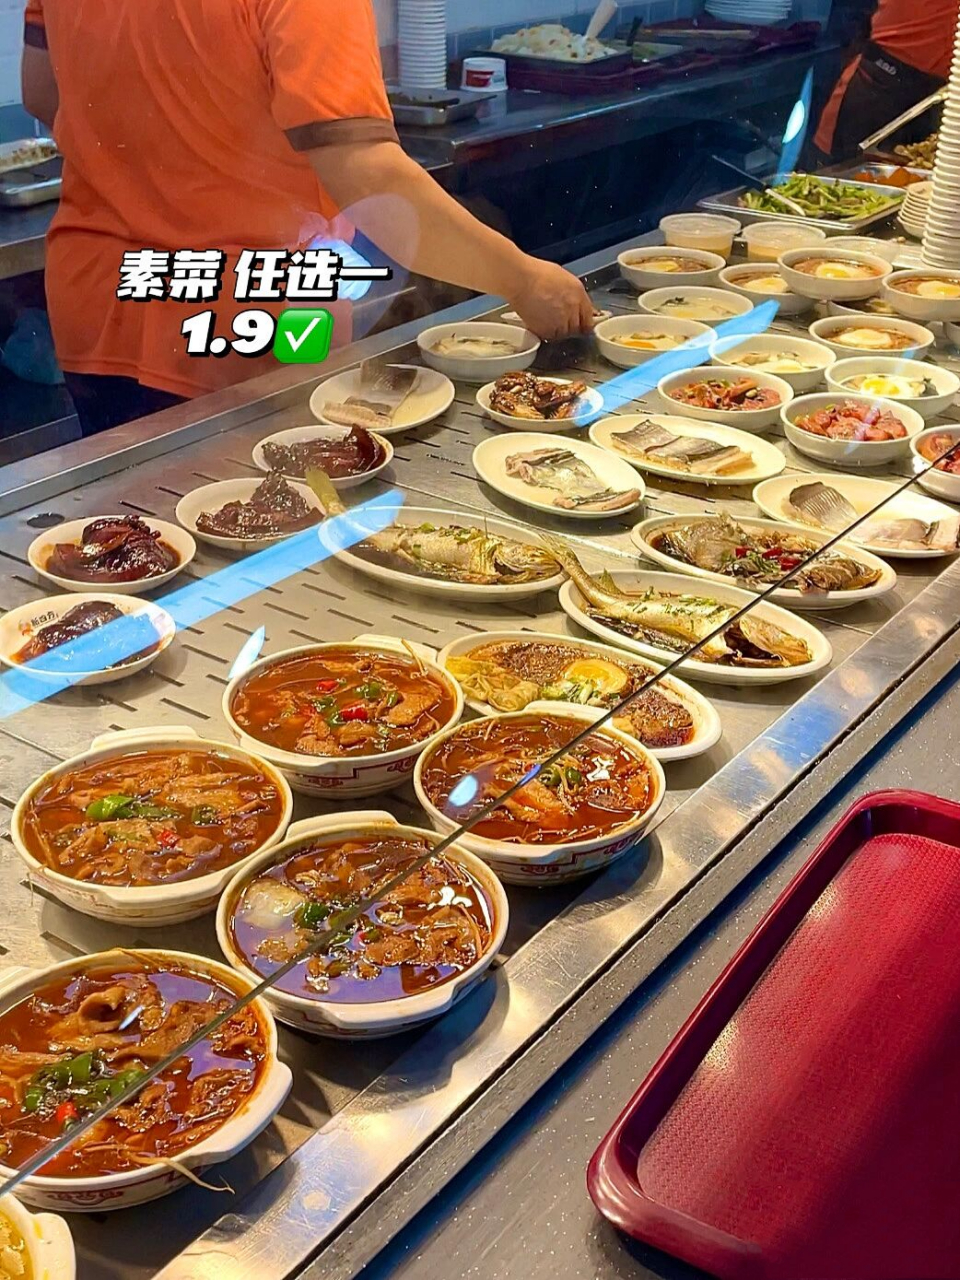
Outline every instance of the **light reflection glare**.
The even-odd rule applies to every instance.
[[[246,672],[259,657],[266,639],[266,627],[261,624],[247,639],[241,647],[229,671],[228,676],[231,680]]]
[[[471,775],[467,775],[459,780],[452,789],[448,797],[448,804],[457,807],[463,807],[472,802],[478,793],[479,787],[477,779]]]

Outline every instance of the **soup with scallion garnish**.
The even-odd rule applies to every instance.
[[[484,888],[459,860],[442,854],[434,857],[397,887],[384,892],[356,923],[340,931],[328,953],[309,956],[276,982],[281,991],[326,1001],[376,1002],[414,995],[446,982],[476,963],[489,947],[494,925],[492,904]],[[269,976],[283,963],[305,949],[337,912],[351,907],[430,850],[426,840],[403,835],[371,835],[311,845],[263,871],[246,885],[232,910],[231,931],[237,949],[260,975]]]
[[[55,976],[0,1016],[0,1164],[18,1168],[157,1064],[236,1000],[240,991],[213,975],[175,960],[119,952],[85,972]],[[45,1177],[100,1177],[173,1157],[205,1140],[234,1115],[256,1088],[267,1053],[267,1033],[254,1007],[238,1011],[144,1087],[135,1100],[112,1109],[72,1146],[49,1161],[41,1171]]]

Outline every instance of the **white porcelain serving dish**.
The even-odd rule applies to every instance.
[[[410,393],[397,409],[390,425],[377,427],[377,433],[382,436],[391,436],[432,422],[450,408],[455,396],[455,388],[449,377],[433,368],[426,369],[412,365],[397,365],[396,368],[415,369],[418,375],[416,383]],[[310,395],[309,410],[320,422],[336,426],[325,415],[325,405],[342,403],[351,397],[362,396],[359,367],[334,376],[320,383]]]
[[[936,321],[960,322],[960,272],[923,267],[893,272],[884,282],[882,295],[898,313],[909,319],[925,324]],[[904,290],[902,286],[905,282],[918,279],[931,280],[956,291],[955,295],[948,297],[926,296]]]
[[[892,265],[886,258],[852,250],[834,250],[829,241],[822,246],[789,250],[778,257],[778,264],[782,275],[793,292],[819,301],[861,299],[870,297],[880,292],[884,278],[892,272]],[[796,270],[796,264],[812,259],[849,265],[852,269],[867,268],[873,273],[867,276],[847,278],[827,278]]]
[[[787,289],[758,287],[758,282],[768,279],[786,282],[776,264],[760,265],[752,263],[729,266],[719,272],[719,280],[722,286],[745,298],[755,306],[760,301],[772,301],[777,303],[779,317],[793,317],[809,311],[815,304],[814,299]]]
[[[33,1214],[10,1193],[0,1198],[0,1217],[5,1217],[24,1242],[24,1251],[31,1280],[76,1280],[76,1255],[71,1233],[64,1219],[54,1214],[46,1213]]]
[[[901,402],[853,393],[828,392],[799,397],[784,407],[781,417],[787,439],[798,451],[808,456],[837,467],[873,467],[887,464],[909,453],[910,438],[921,432],[925,423],[919,414]],[[907,431],[904,437],[888,441],[868,441],[833,439],[815,434],[796,425],[795,419],[835,405],[841,402],[855,402],[875,406],[889,412],[899,419]]]
[[[417,341],[424,363],[453,380],[483,384],[496,379],[506,373],[529,368],[535,360],[541,344],[536,335],[515,325],[486,321],[473,321],[456,324],[448,323],[427,328],[418,335]],[[508,342],[514,349],[512,354],[479,357],[442,355],[432,349],[440,341],[454,336],[491,339]]]
[[[513,430],[526,432],[532,429],[542,432],[559,432],[579,428],[591,422],[603,410],[604,402],[600,392],[589,387],[582,393],[576,406],[576,413],[569,418],[546,419],[534,419],[515,416],[492,408],[491,399],[495,386],[495,380],[478,389],[476,402],[486,415],[498,423]],[[544,378],[562,388],[571,384],[571,378]]]
[[[669,414],[631,414],[607,417],[591,426],[589,434],[593,443],[622,457],[639,471],[692,484],[734,486],[757,483],[782,471],[787,463],[780,447],[755,435],[727,426]],[[710,440],[722,445],[736,447],[751,455],[754,464],[732,474],[712,475],[695,474],[643,459],[623,450],[617,441],[617,435],[645,422],[660,426],[676,435]]]
[[[699,352],[715,338],[715,331],[701,322],[663,316],[629,315],[613,317],[598,324],[595,333],[598,349],[607,361],[621,368],[633,368],[681,347],[692,352]],[[641,334],[653,336],[670,335],[677,339],[677,345],[663,350],[630,348],[617,341],[617,337]]]
[[[942,414],[953,404],[960,389],[960,378],[950,370],[930,363],[893,357],[877,357],[865,356],[836,361],[826,372],[827,385],[830,390],[846,395],[854,389],[844,385],[846,380],[861,375],[872,375],[918,379],[928,382],[934,390],[929,394],[918,396],[892,395],[888,392],[854,392],[858,394],[879,394],[915,410],[925,420]]]
[[[657,288],[671,281],[684,286],[711,285],[717,280],[718,274],[725,264],[725,258],[718,254],[696,249],[679,250],[665,245],[639,247],[624,251],[617,259],[622,277],[639,290]],[[656,268],[656,262],[681,258],[698,263],[696,270],[672,271]]]
[[[712,326],[748,313],[761,298],[753,300],[723,288],[678,285],[674,287],[651,289],[640,295],[638,302],[640,309],[647,314],[669,318],[690,319]],[[687,316],[673,315],[670,310],[662,311],[661,308],[675,298],[682,298],[685,305],[699,313]],[[722,309],[722,314],[713,313],[713,307]]]
[[[828,347],[809,339],[771,333],[762,333],[750,337],[736,336],[718,338],[711,346],[712,362],[718,365],[742,367],[759,372],[768,372],[788,383],[795,394],[803,394],[822,384],[826,370],[837,358]],[[752,364],[741,364],[741,355],[762,353],[773,358],[795,356],[803,363],[813,367],[797,371],[783,370],[779,371],[758,369]]]
[[[778,376],[731,365],[711,365],[705,368],[696,368],[667,375],[658,384],[658,393],[667,412],[706,422],[725,424],[749,433],[760,433],[768,430],[777,422],[782,408],[792,400],[794,392],[789,383]],[[778,403],[758,409],[718,410],[703,408],[675,399],[671,393],[687,385],[715,379],[736,382],[746,377],[752,379],[758,387],[775,391],[779,397]]]
[[[929,428],[911,439],[910,447],[915,459],[915,466],[925,468],[925,473],[918,476],[918,483],[931,494],[954,503],[960,503],[960,475],[931,468],[930,460],[924,458],[920,451],[920,446],[924,440],[934,435],[946,432],[957,441],[960,441],[960,428],[946,423],[944,426]]]
[[[212,483],[190,491],[177,502],[176,511],[178,521],[196,538],[221,549],[245,553],[266,549],[288,538],[308,533],[310,529],[261,537],[237,538],[223,536],[201,530],[196,522],[202,513],[215,513],[230,502],[249,502],[256,490],[263,482],[263,478],[245,478]],[[287,484],[301,496],[310,508],[317,512],[320,522],[325,514],[322,502],[305,482],[288,480]]]
[[[935,343],[935,336],[929,329],[911,321],[891,317],[864,314],[861,320],[854,316],[829,316],[813,322],[807,331],[814,340],[830,348],[839,359],[868,355],[882,355],[908,359],[923,360]],[[841,334],[868,330],[893,332],[902,335],[910,341],[908,346],[896,349],[882,346],[870,347],[839,340]]]
[[[84,529],[93,522],[105,518],[127,519],[130,513],[118,516],[112,512],[110,516],[93,515],[72,520],[43,531],[31,542],[27,552],[29,563],[39,576],[53,583],[63,591],[90,593],[98,590],[100,584],[113,595],[137,595],[156,590],[170,582],[192,562],[196,554],[196,543],[188,532],[177,525],[149,516],[142,516],[144,524],[161,534],[161,539],[178,555],[178,564],[167,572],[148,578],[135,581],[98,584],[61,577],[48,571],[45,566],[56,545],[63,543],[79,543]]]
[[[264,456],[264,446],[268,444],[287,446],[319,439],[341,439],[351,431],[349,427],[320,424],[285,429],[266,437],[256,444],[252,452],[252,461],[261,470],[268,473],[271,469]],[[381,474],[391,464],[395,451],[390,440],[376,432],[370,432],[384,452],[383,460],[375,466],[359,474],[343,477],[331,477],[331,482],[337,490],[346,490],[363,484]]]

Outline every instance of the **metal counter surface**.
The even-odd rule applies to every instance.
[[[960,760],[960,674],[956,670],[917,705],[907,720],[854,768],[772,854],[768,864],[697,930],[479,1157],[362,1273],[362,1280],[460,1280],[480,1276],[502,1280],[662,1280],[694,1280],[704,1274],[619,1233],[598,1214],[586,1192],[586,1165],[592,1153],[630,1096],[742,942],[841,815],[861,795],[888,788],[910,788],[960,800],[960,777],[943,763]]]
[[[705,690],[721,712],[725,737],[708,755],[667,769],[669,792],[654,835],[622,862],[586,882],[542,891],[510,889],[511,927],[503,957],[491,976],[439,1024],[394,1040],[348,1045],[281,1032],[283,1055],[294,1068],[296,1087],[277,1124],[221,1170],[236,1197],[193,1188],[120,1216],[73,1217],[83,1280],[166,1278],[285,1280],[333,1238],[337,1247],[321,1254],[316,1275],[352,1275],[435,1190],[438,1175],[463,1163],[517,1108],[537,1073],[516,1086],[507,1070],[527,1062],[564,1018],[575,1029],[556,1052],[570,1054],[586,1037],[585,1025],[630,994],[629,981],[611,996],[598,996],[602,980],[649,940],[641,962],[683,938],[660,923],[671,909],[693,901],[712,868],[733,866],[742,847],[747,868],[770,850],[749,844],[749,832],[788,791],[793,795],[825,752],[841,766],[843,742],[862,719],[905,714],[895,694],[936,678],[958,624],[956,604],[960,565],[906,561],[894,598],[820,619],[837,657],[825,679],[756,690],[714,685]],[[439,646],[462,632],[516,625],[562,633],[574,630],[549,594],[515,607],[445,604],[430,596],[400,597],[332,562],[261,590],[251,579],[249,597],[190,626],[151,669],[116,685],[70,691],[0,725],[0,816],[6,825],[16,797],[46,766],[83,749],[99,731],[184,722],[214,737],[225,733],[218,706],[230,665],[252,630],[267,626],[266,653],[313,639],[348,638],[362,631],[392,632]],[[265,434],[309,419],[305,401],[316,379],[286,370],[192,407],[183,405],[156,420],[147,419],[0,475],[0,607],[9,608],[44,594],[24,559],[36,516],[140,512],[170,518],[179,495],[210,480],[255,474],[249,451]],[[471,389],[460,386],[454,405],[440,421],[397,438],[393,478],[360,491],[363,497],[394,484],[408,502],[526,518],[529,513],[484,489],[472,476],[471,450],[494,427],[479,415]],[[0,892],[7,907],[0,968],[150,940],[150,932],[116,928],[72,912],[25,885],[20,861],[7,844],[0,868]],[[625,520],[571,523],[538,515],[535,524],[567,532],[592,567],[633,564]],[[655,511],[749,510],[741,494],[650,479],[648,508]],[[584,340],[545,349],[540,366],[602,384],[616,375]],[[578,265],[599,303],[629,313],[637,303],[616,279],[610,253]],[[210,918],[164,930],[164,945],[218,954]],[[338,354],[328,370],[387,348],[408,359],[415,325]],[[197,580],[238,562],[200,543],[199,556],[180,581]],[[343,1230],[385,1185],[400,1186],[403,1165],[417,1185],[381,1213],[378,1199],[348,1232]],[[445,1141],[461,1143],[454,1157],[423,1164]],[[399,814],[410,813],[409,791],[386,801]],[[782,442],[797,474],[814,468]],[[481,300],[456,310],[461,320],[490,304]],[[321,806],[300,800],[299,817]]]

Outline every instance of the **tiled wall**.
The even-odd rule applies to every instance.
[[[0,0],[0,106],[20,102],[20,54],[22,42],[23,12],[26,0]]]

